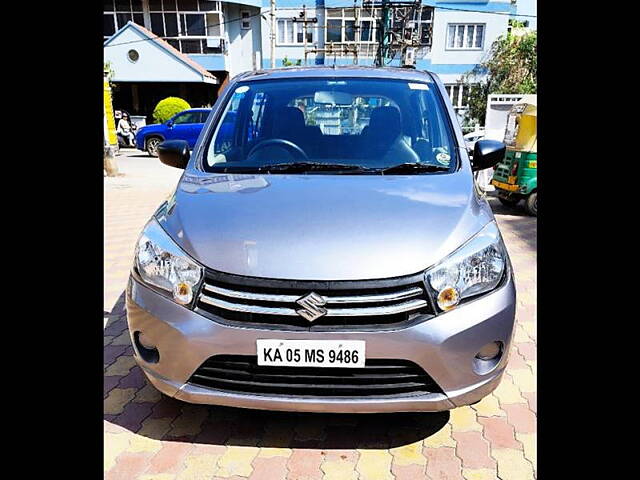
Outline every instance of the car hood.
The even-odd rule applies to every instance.
[[[227,273],[268,278],[307,280],[358,280],[393,277],[416,273],[433,265],[457,248],[493,219],[490,207],[475,194],[470,170],[451,174],[392,176],[370,175],[255,175],[185,173],[174,194],[157,216],[161,225],[188,254],[207,267]]]

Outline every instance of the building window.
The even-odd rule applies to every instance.
[[[154,34],[164,39],[175,48],[183,53],[194,54],[224,53],[224,43],[222,39],[224,32],[223,24],[224,20],[221,8],[221,2],[202,0],[149,0],[151,29]]]
[[[485,24],[448,24],[447,48],[450,49],[473,50],[480,50],[483,48]]]
[[[250,19],[251,15],[249,11],[247,10],[242,10],[240,11],[241,19],[241,29],[246,30],[250,30],[251,28],[251,24]]]
[[[464,110],[468,109],[468,100],[469,90],[468,86],[461,84],[446,84],[445,87],[453,106],[456,111]]]
[[[304,24],[301,22],[295,22],[289,18],[285,19],[277,19],[277,45],[304,45]],[[312,27],[307,27],[307,43],[310,44],[314,42],[313,32]]]
[[[327,10],[326,18],[325,39],[325,43],[376,43],[376,19],[380,19],[380,9],[350,8],[331,8]]]
[[[127,22],[132,21],[140,26],[144,26],[144,21],[142,4],[142,0],[105,0],[103,4],[103,19],[104,23],[103,36],[107,39],[127,24]]]
[[[432,44],[433,12],[432,8],[423,7],[421,11],[416,13],[415,21],[419,30],[418,33],[418,37],[422,46],[431,46]]]

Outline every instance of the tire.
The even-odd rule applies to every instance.
[[[525,205],[525,209],[528,214],[537,217],[537,193],[538,192],[534,191],[526,198]]]
[[[499,201],[504,205],[508,207],[514,207],[519,203],[520,199],[521,198],[510,198],[498,197]]]
[[[149,155],[153,157],[158,157],[157,146],[163,141],[158,137],[150,137],[150,138],[146,140],[146,150]]]

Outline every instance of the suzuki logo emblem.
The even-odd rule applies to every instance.
[[[311,322],[327,314],[327,310],[323,307],[326,303],[326,299],[320,295],[312,291],[311,293],[297,300],[296,303],[304,308],[295,311],[296,313]]]

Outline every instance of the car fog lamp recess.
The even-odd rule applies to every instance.
[[[491,360],[497,357],[501,353],[502,347],[502,342],[495,341],[489,343],[482,347],[480,351],[476,354],[476,358],[483,360]]]
[[[141,332],[139,332],[138,335],[138,340],[141,345],[145,348],[149,350],[151,350],[155,349],[155,347],[148,337]]]

